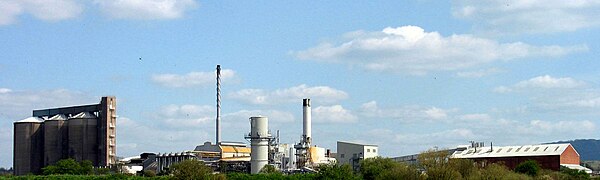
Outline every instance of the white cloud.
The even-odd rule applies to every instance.
[[[495,68],[491,68],[487,69],[483,69],[474,71],[466,71],[458,72],[457,71],[456,76],[466,78],[480,78],[486,76],[497,74],[503,72],[502,70]]]
[[[378,106],[376,101],[371,101],[361,105],[360,111],[361,115],[370,118],[388,118],[401,121],[399,122],[407,123],[421,121],[435,121],[446,120],[450,117],[449,114],[450,113],[457,111],[457,109],[444,109],[436,107],[408,106],[404,106],[396,108],[381,108]]]
[[[296,121],[293,114],[289,112],[276,110],[241,110],[236,112],[232,113],[225,114],[223,118],[225,120],[233,122],[237,121],[246,120],[242,122],[250,122],[247,120],[251,117],[256,116],[265,116],[269,119],[269,123],[287,123]],[[244,126],[242,127],[249,127],[249,124],[243,124]]]
[[[156,115],[158,119],[159,119],[163,122],[165,127],[176,128],[197,128],[203,126],[210,123],[215,118],[211,116],[214,114],[214,107],[205,105],[204,106],[187,104],[185,105],[168,105],[161,108]]]
[[[569,77],[559,78],[552,77],[548,75],[543,75],[545,76],[540,76],[532,78],[528,80],[521,81],[511,86],[512,87],[500,86],[495,88],[493,92],[503,93],[517,91],[530,91],[538,89],[569,89],[580,88],[586,86],[586,82],[579,81]]]
[[[144,20],[161,19],[172,19],[181,18],[187,12],[197,7],[197,4],[195,0],[95,0],[94,3],[97,4],[104,13],[113,18],[122,19],[140,19]]]
[[[315,123],[350,123],[358,121],[358,117],[354,115],[351,111],[344,108],[343,106],[339,105],[335,105],[331,106],[319,106],[311,110],[314,115],[312,117]]]
[[[6,88],[0,88],[0,118],[5,118],[13,120],[18,120],[32,115],[32,110],[75,105],[96,103],[100,100],[92,97],[81,92],[66,90],[67,89],[44,90],[29,91],[17,90],[13,90]]]
[[[38,19],[46,21],[56,21],[74,18],[78,16],[82,13],[83,9],[83,5],[77,1],[73,0],[43,0],[45,1],[37,0],[5,0],[0,2],[0,25],[7,25],[15,23],[17,20],[18,16],[25,14],[25,13],[30,14]]]
[[[176,88],[180,88],[200,86],[214,85],[216,82],[216,71],[214,72],[191,72],[187,74],[183,75],[175,74],[160,74],[152,76],[152,81],[166,87]],[[234,78],[235,74],[234,70],[226,69],[222,69],[221,72],[221,82]]]
[[[452,5],[452,13],[455,17],[468,20],[474,22],[474,28],[493,34],[537,33],[547,33],[575,31],[583,28],[596,27],[600,24],[600,14],[598,10],[600,7],[600,2],[595,0],[580,0],[574,1],[552,0],[485,0],[481,1],[461,0],[453,0]]]
[[[311,87],[304,84],[284,89],[278,89],[273,91],[269,91],[261,89],[245,89],[232,93],[228,95],[230,98],[239,100],[247,103],[254,104],[275,104],[297,102],[301,102],[301,99],[306,98],[311,98],[322,103],[330,103],[337,102],[344,99],[348,98],[348,94],[344,91],[335,89],[327,86],[315,86]]]
[[[379,32],[356,32],[346,35],[347,40],[338,44],[329,42],[322,43],[314,47],[293,53],[297,58],[322,62],[346,64],[363,68],[374,71],[384,71],[420,75],[435,71],[453,71],[476,67],[494,62],[537,57],[556,57],[579,51],[586,51],[588,46],[571,46],[567,47],[557,46],[535,46],[520,42],[506,43],[500,43],[494,40],[481,38],[466,34],[443,36],[436,32],[425,32],[422,28],[415,26],[405,26],[394,28],[389,27]]]

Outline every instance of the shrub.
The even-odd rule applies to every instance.
[[[537,176],[541,168],[537,162],[533,160],[528,160],[526,161],[521,163],[516,166],[514,170],[516,172],[526,174],[530,176]]]
[[[58,161],[56,164],[47,166],[43,168],[42,169],[44,175],[61,174],[83,175],[92,174],[93,172],[93,167],[91,161],[87,160],[83,161],[79,163],[73,159],[65,159]]]
[[[204,165],[204,163],[197,160],[186,160],[179,163],[175,164],[170,167],[171,172],[174,178],[179,179],[209,179],[212,172],[212,169]]]
[[[346,164],[347,165],[330,164],[326,164],[325,165],[321,165],[318,169],[319,171],[315,177],[315,179],[329,179],[346,180],[361,179],[360,177],[354,174],[352,167]]]
[[[389,171],[390,171],[395,168],[399,164],[388,158],[377,157],[373,158],[369,158],[365,159],[360,162],[360,169],[359,171],[363,178],[369,180],[375,179],[377,176],[384,172]]]

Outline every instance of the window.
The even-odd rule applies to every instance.
[[[548,148],[548,147],[547,145],[544,150],[545,152]]]
[[[509,148],[507,151],[507,152],[511,152],[513,148]]]
[[[537,148],[534,148],[533,152],[534,150],[534,152],[538,150],[539,148],[540,147],[535,147]]]
[[[518,151],[522,148],[520,147],[518,148],[517,148],[515,152],[520,152]]]
[[[529,147],[525,149],[524,152],[527,152],[530,148]]]
[[[341,154],[340,157],[343,158],[346,156],[343,154]]]
[[[370,149],[367,149],[367,152],[370,152]]]
[[[373,153],[376,153],[376,149],[373,149]]]
[[[496,153],[499,153],[502,149],[503,148],[499,148]]]

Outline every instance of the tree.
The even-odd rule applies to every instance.
[[[425,178],[418,169],[413,166],[410,166],[402,164],[397,164],[397,165],[393,167],[394,168],[382,172],[378,175],[377,175],[375,179],[379,180],[398,179],[403,179],[412,180],[423,179]]]
[[[204,163],[194,159],[190,160],[186,160],[179,163],[175,164],[170,167],[171,172],[174,178],[179,179],[209,179],[212,172],[212,169],[204,165]]]
[[[346,164],[345,165],[331,164],[326,164],[319,166],[318,171],[319,169],[319,171],[315,177],[315,179],[324,179],[349,180],[357,180],[361,179],[360,177],[355,175],[352,169],[353,168]]]
[[[536,176],[539,172],[541,168],[537,162],[533,160],[527,160],[517,165],[514,170],[516,172],[526,174],[530,176]]]
[[[65,159],[58,161],[56,164],[47,166],[43,168],[42,167],[43,174],[47,175],[58,174],[63,174],[82,175],[91,174],[93,173],[93,169],[92,162],[88,160],[83,161],[79,163],[73,159]]]
[[[371,180],[374,179],[383,172],[390,171],[395,168],[399,164],[395,162],[392,159],[379,157],[374,157],[376,158],[369,158],[365,159],[360,162],[360,169],[359,171],[363,178],[367,180]]]

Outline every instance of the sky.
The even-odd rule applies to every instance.
[[[334,150],[338,140],[378,144],[381,156],[392,157],[418,153],[431,148],[451,148],[473,141],[492,142],[496,145],[522,145],[577,139],[600,139],[600,63],[597,57],[600,52],[600,2],[593,0],[487,0],[341,1],[298,2],[294,1],[115,0],[1,0],[0,8],[0,167],[11,167],[13,150],[13,122],[29,117],[34,109],[99,103],[101,96],[117,96],[117,155],[123,157],[135,156],[143,152],[182,152],[208,141],[214,142],[216,107],[215,66],[222,65],[222,140],[248,142],[242,137],[250,131],[249,116],[268,116],[271,132],[280,131],[281,143],[298,143],[302,132],[302,98],[312,98],[313,144]]]

